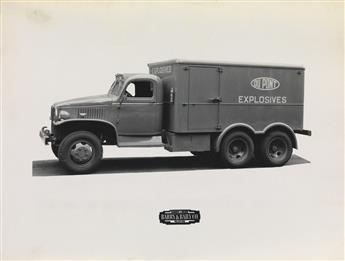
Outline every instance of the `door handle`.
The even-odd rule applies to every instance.
[[[222,102],[222,98],[220,97],[216,97],[214,98],[210,98],[209,101],[214,103],[218,103]]]

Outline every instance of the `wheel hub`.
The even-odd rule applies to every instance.
[[[236,153],[239,152],[239,148],[236,146],[235,145],[232,149],[232,151]]]
[[[234,140],[234,141],[230,143],[229,150],[229,154],[230,158],[234,159],[235,160],[241,160],[244,156],[246,152],[246,147],[245,143],[241,140]]]
[[[92,147],[88,144],[85,142],[80,142],[75,144],[71,147],[70,154],[73,161],[80,164],[88,162],[92,157],[93,153]]]
[[[279,158],[283,157],[287,150],[287,146],[281,139],[277,139],[272,141],[269,147],[269,154],[271,158],[279,159]]]

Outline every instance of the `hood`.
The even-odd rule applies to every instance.
[[[111,97],[105,94],[106,95],[100,95],[90,96],[78,98],[71,99],[55,103],[53,106],[56,107],[61,107],[76,106],[80,106],[99,105],[104,105],[112,101]]]

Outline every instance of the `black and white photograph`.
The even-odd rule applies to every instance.
[[[15,1],[3,0],[1,7],[1,260],[220,260],[344,260],[344,1],[44,1]]]

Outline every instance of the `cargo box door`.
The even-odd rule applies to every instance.
[[[218,128],[219,112],[219,68],[215,67],[189,67],[189,81],[188,104],[188,130],[215,130]]]

